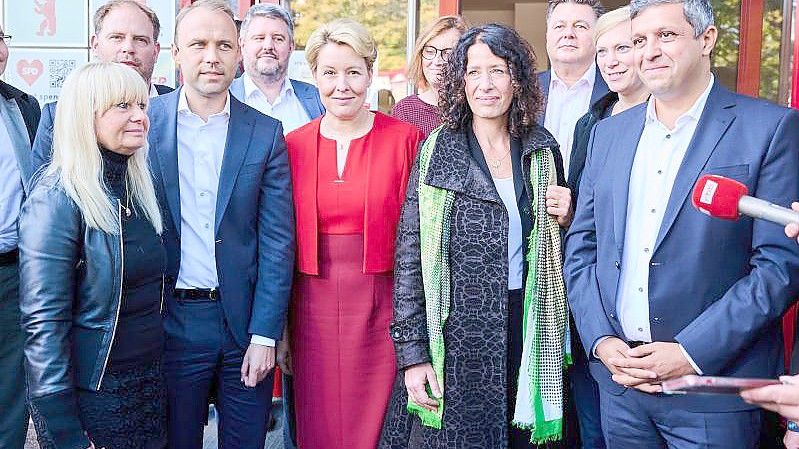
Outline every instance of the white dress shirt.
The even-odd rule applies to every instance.
[[[218,189],[230,117],[230,98],[229,93],[223,111],[209,116],[207,121],[191,112],[183,89],[180,94],[177,113],[177,141],[181,220],[181,237],[180,241],[181,261],[175,288],[188,289],[213,289],[219,286],[215,252],[215,220]],[[268,346],[275,346],[275,340],[253,334],[251,342]]]
[[[579,80],[569,87],[558,77],[554,69],[550,71],[551,79],[548,87],[548,93],[544,126],[557,139],[563,159],[565,174],[569,173],[570,156],[575,126],[578,120],[589,111],[596,74],[596,63],[592,64]]]
[[[654,98],[650,98],[647,105],[645,125],[637,147],[629,182],[628,204],[620,278],[617,296],[617,309],[623,331],[628,340],[651,342],[649,299],[649,278],[652,253],[677,174],[696,129],[714,81],[712,75],[709,84],[690,109],[676,120],[674,129],[668,129],[657,117]],[[681,345],[683,352],[697,373],[702,373]]]
[[[265,95],[257,86],[249,75],[246,73],[242,75],[245,99],[245,103],[261,112],[278,120],[282,123],[284,135],[308,123],[310,118],[299,99],[295,94],[291,82],[286,78],[283,82],[280,93],[273,103],[270,103]]]
[[[12,142],[4,122],[0,119],[0,179],[4,180],[0,184],[0,253],[8,252],[17,248],[18,237],[17,228],[17,222],[23,197],[23,184]]]

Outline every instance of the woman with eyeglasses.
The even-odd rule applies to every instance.
[[[409,77],[416,86],[419,91],[418,95],[411,95],[401,100],[394,106],[391,115],[401,120],[412,124],[421,130],[425,138],[437,127],[441,124],[439,105],[439,89],[442,83],[441,77],[446,60],[460,37],[468,28],[466,22],[459,16],[442,16],[427,26],[420,34],[416,42],[409,72]]]

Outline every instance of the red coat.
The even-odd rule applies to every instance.
[[[366,186],[367,194],[364,221],[364,249],[363,272],[372,274],[393,271],[394,241],[402,204],[404,200],[410,171],[423,138],[421,132],[414,126],[377,112],[372,129],[365,138],[369,150]],[[290,162],[297,235],[297,267],[300,272],[311,275],[319,275],[318,248],[317,176],[320,117],[288,134],[286,140]]]

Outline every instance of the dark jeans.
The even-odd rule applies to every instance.
[[[24,446],[28,420],[28,413],[25,399],[26,395],[25,390],[23,360],[23,347],[24,341],[22,329],[20,325],[19,284],[19,270],[17,264],[0,266],[0,403],[3,407],[0,411],[0,448],[7,449],[20,449]]]
[[[168,430],[169,448],[182,449],[200,449],[203,445],[203,429],[208,413],[208,400],[211,390],[215,391],[218,416],[218,440],[220,449],[263,449],[267,430],[268,417],[270,412],[274,372],[271,373],[254,388],[248,388],[241,381],[241,367],[246,349],[238,346],[226,322],[220,301],[200,300],[169,300],[164,324],[166,333],[166,345],[164,359],[164,370],[167,386],[168,408]]]

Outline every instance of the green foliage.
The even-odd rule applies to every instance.
[[[406,66],[407,2],[400,0],[296,0],[291,3],[296,19],[295,39],[298,47],[304,46],[308,38],[318,26],[338,18],[352,18],[362,23],[372,34],[378,45],[379,59],[379,70],[397,70]],[[438,16],[438,0],[420,0],[420,22],[423,26],[428,22]]]

